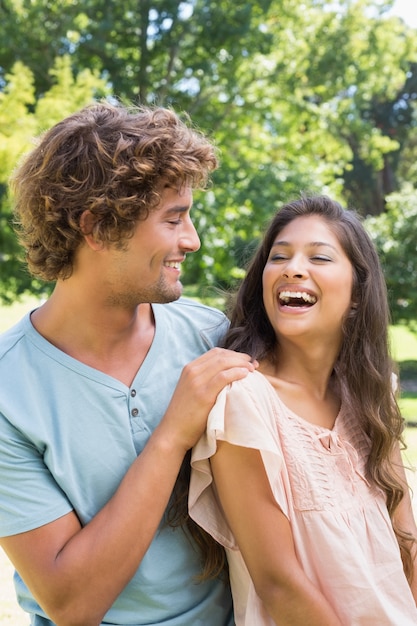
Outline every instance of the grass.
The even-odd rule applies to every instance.
[[[417,426],[417,393],[410,393],[402,392],[398,403],[403,417],[410,426]],[[410,395],[412,397],[406,397]]]
[[[406,326],[394,326],[390,328],[391,351],[395,360],[403,362],[409,361],[414,364],[414,370],[417,376],[417,334],[412,333]]]
[[[396,326],[390,328],[390,336],[393,356],[399,364],[400,380],[405,388],[401,393],[399,404],[402,414],[407,423],[411,425],[417,425],[417,334],[410,332],[405,326]],[[415,385],[410,389],[406,382],[409,381],[414,381]]]
[[[404,437],[405,443],[407,447],[403,454],[404,461],[406,465],[412,468],[417,468],[417,428],[412,428],[408,427],[405,431]],[[417,493],[416,498],[417,500]]]

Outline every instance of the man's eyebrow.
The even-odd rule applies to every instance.
[[[192,206],[186,205],[175,205],[177,206],[168,207],[165,212],[168,214],[180,213],[184,213],[190,210]]]

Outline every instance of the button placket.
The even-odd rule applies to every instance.
[[[136,417],[139,415],[139,409],[131,404],[130,407],[130,412],[131,416],[135,418]],[[135,398],[137,394],[137,393],[135,389],[131,389],[130,392],[130,396],[131,398]]]

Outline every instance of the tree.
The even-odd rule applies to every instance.
[[[67,114],[92,101],[94,96],[106,93],[106,86],[103,80],[88,70],[80,73],[75,79],[70,69],[70,58],[64,57],[57,60],[55,66],[50,70],[55,82],[49,91],[45,93],[44,97],[35,102],[34,89],[34,77],[30,70],[20,62],[16,62],[11,71],[6,77],[6,86],[0,94],[0,301],[10,303],[18,296],[28,291],[32,293],[40,293],[45,289],[45,285],[29,276],[22,262],[22,253],[12,227],[11,204],[7,184],[11,172],[21,156],[32,147],[34,137]]]
[[[407,324],[417,329],[416,313],[417,309],[417,190],[410,185],[405,185],[402,191],[387,196],[387,201],[386,211],[378,216],[368,217],[365,224],[377,248],[383,267],[387,285],[393,322]]]
[[[294,76],[287,79],[293,84],[293,94],[301,94],[292,110],[298,109],[303,134],[310,137],[311,151],[315,151],[317,159],[335,167],[334,174],[343,180],[342,197],[347,204],[353,205],[365,214],[377,214],[384,210],[384,197],[399,187],[400,181],[396,173],[410,130],[415,129],[416,77],[417,41],[414,31],[407,29],[399,19],[370,14],[377,9],[377,3],[359,0],[355,2],[337,2],[320,11],[316,6],[302,3],[297,19],[300,29],[304,34],[301,40],[294,37],[292,61]],[[280,39],[280,53],[283,47]]]
[[[213,189],[207,195],[196,195],[194,217],[202,239],[201,253],[188,257],[184,282],[227,287],[244,272],[245,261],[259,238],[260,231],[280,203],[303,192],[325,192],[369,215],[384,209],[385,195],[398,187],[413,167],[416,145],[415,90],[416,36],[395,18],[386,19],[382,14],[389,1],[379,7],[377,0],[341,0],[335,4],[319,0],[306,0],[302,3],[272,0],[231,3],[226,0],[105,0],[87,0],[82,3],[52,0],[2,0],[0,28],[0,75],[7,86],[12,61],[18,59],[32,71],[35,103],[25,105],[43,127],[56,121],[55,114],[66,114],[68,92],[58,86],[80,81],[85,69],[108,85],[112,95],[126,101],[173,106],[179,111],[188,111],[194,123],[213,137],[220,150],[221,168],[215,173]],[[64,54],[66,66],[58,70],[68,78],[59,82],[52,71]]]

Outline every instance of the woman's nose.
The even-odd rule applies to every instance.
[[[301,278],[305,277],[307,272],[305,266],[305,265],[301,259],[296,257],[294,257],[288,261],[282,271],[282,275],[288,279],[295,278]]]

